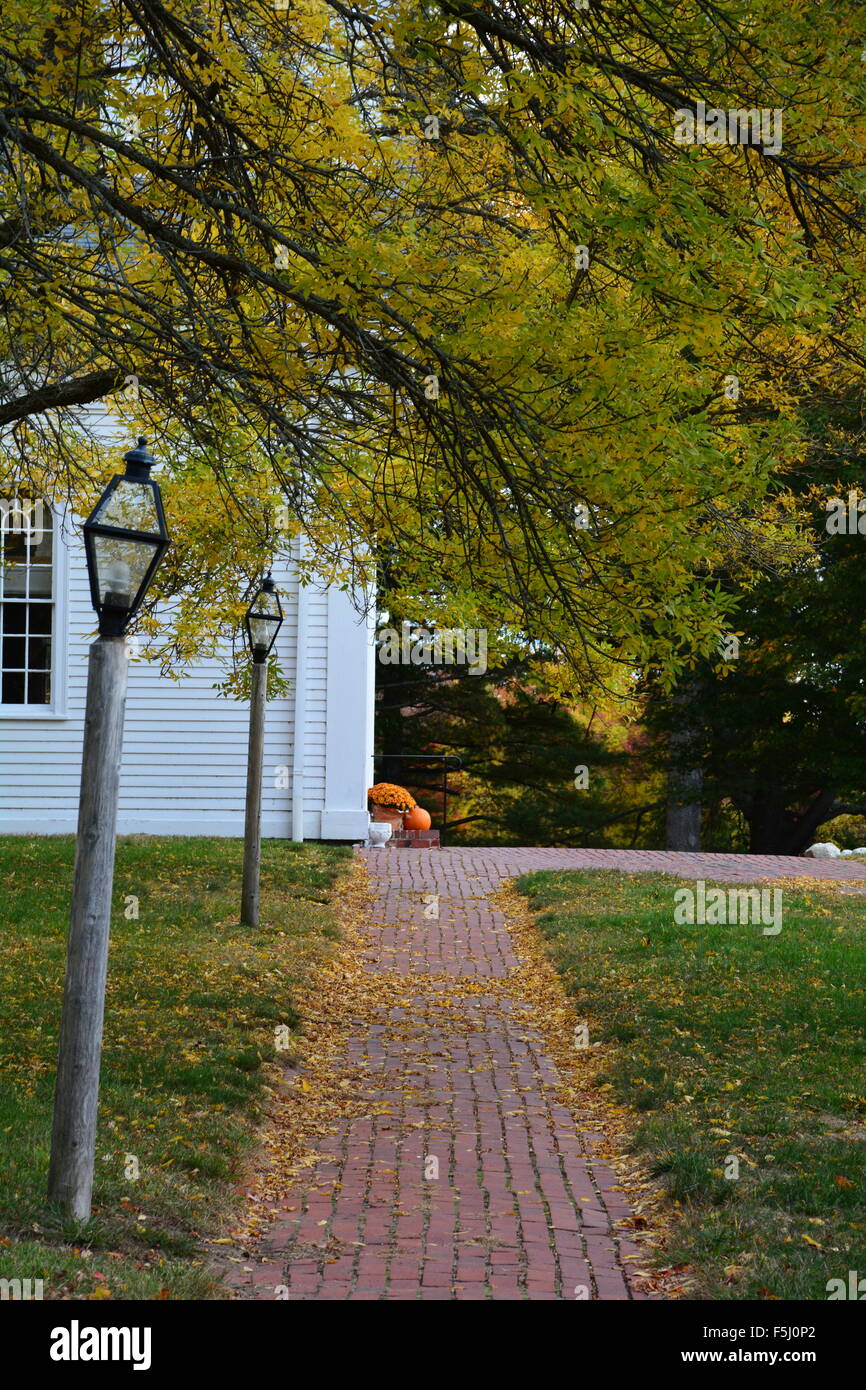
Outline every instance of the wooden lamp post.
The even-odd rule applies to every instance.
[[[149,476],[154,461],[142,436],[136,448],[125,454],[126,473],[113,477],[83,528],[92,602],[99,618],[99,636],[90,647],[77,842],[53,1119],[49,1195],[77,1220],[89,1220],[95,1151],[100,1064],[116,837],[117,809],[127,673],[124,633],[142,601],[169,544],[159,487]]]
[[[278,593],[269,571],[247,610],[244,621],[247,642],[252,657],[250,719],[245,817],[245,833],[241,912],[241,923],[254,928],[259,924],[262,771],[267,679],[267,659],[284,620]]]

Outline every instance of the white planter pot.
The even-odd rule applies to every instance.
[[[392,836],[393,830],[391,824],[384,822],[371,822],[368,827],[366,847],[384,849]]]

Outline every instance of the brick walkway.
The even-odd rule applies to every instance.
[[[418,1007],[399,1011],[383,1000],[381,1019],[351,1037],[347,1064],[368,1078],[369,1112],[318,1145],[319,1160],[284,1195],[283,1210],[264,1241],[265,1261],[231,1279],[240,1297],[272,1298],[311,1299],[625,1299],[642,1296],[630,1289],[625,1273],[639,1252],[616,1228],[630,1209],[600,1151],[603,1137],[588,1130],[577,1132],[570,1112],[556,1101],[557,1075],[539,1035],[516,1017],[494,985],[516,966],[507,924],[485,896],[519,873],[542,868],[611,868],[678,873],[681,877],[742,881],[799,875],[866,881],[866,864],[796,858],[592,850],[508,849],[392,850],[364,852],[376,896],[372,917],[364,929],[364,959],[368,971],[413,978]],[[438,1013],[425,989],[471,979],[474,992],[460,997],[460,1015]]]

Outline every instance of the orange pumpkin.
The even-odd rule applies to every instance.
[[[408,830],[426,830],[430,829],[432,823],[430,814],[421,806],[415,805],[406,815],[404,819],[405,828]]]

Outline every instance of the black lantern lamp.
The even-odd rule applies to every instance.
[[[170,543],[158,485],[149,476],[154,460],[146,447],[146,438],[139,437],[137,447],[125,454],[126,473],[113,477],[83,527],[92,602],[99,618],[99,632],[102,637],[121,637],[141,604],[154,575]]]
[[[249,645],[253,661],[258,664],[264,663],[273,646],[283,621],[283,614],[278,594],[269,571],[249,607],[245,616],[245,626]]]

